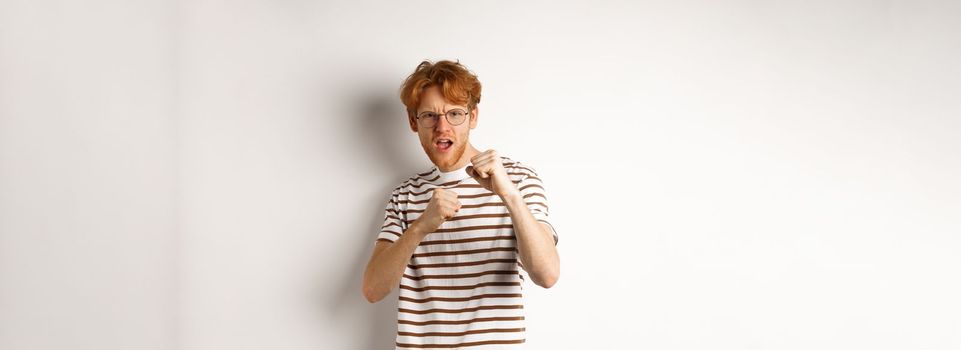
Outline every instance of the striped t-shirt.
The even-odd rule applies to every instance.
[[[455,191],[461,204],[460,210],[433,232],[425,236],[414,252],[400,281],[399,292],[396,349],[424,348],[521,349],[525,340],[525,321],[523,309],[522,288],[525,272],[517,254],[515,235],[509,211],[498,195],[485,189],[466,173],[466,166],[446,173],[434,167],[407,180],[393,190],[385,209],[385,221],[376,241],[395,242],[425,210],[430,200],[432,189],[439,187]],[[543,183],[531,167],[501,156],[508,175],[518,188],[535,219],[548,224],[548,203]],[[554,230],[554,240],[557,245],[558,237]]]

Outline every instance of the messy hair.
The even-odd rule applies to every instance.
[[[471,72],[464,66],[457,61],[442,60],[435,63],[425,60],[418,65],[413,73],[405,80],[400,89],[400,98],[406,107],[409,116],[413,117],[420,103],[423,91],[432,86],[439,86],[444,99],[456,104],[465,105],[472,110],[480,102],[481,92],[481,85],[476,75]]]

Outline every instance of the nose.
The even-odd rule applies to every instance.
[[[434,128],[437,130],[443,130],[450,129],[454,126],[451,125],[447,119],[446,115],[441,115],[437,117]]]

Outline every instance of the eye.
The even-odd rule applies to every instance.
[[[462,117],[466,115],[466,112],[463,110],[458,109],[450,111],[451,115],[455,117]]]

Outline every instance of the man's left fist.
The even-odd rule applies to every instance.
[[[493,192],[502,198],[519,195],[519,192],[516,186],[510,179],[502,163],[502,158],[498,156],[495,150],[492,149],[478,154],[471,158],[470,164],[466,169],[467,173],[471,176],[483,187],[488,190]]]

